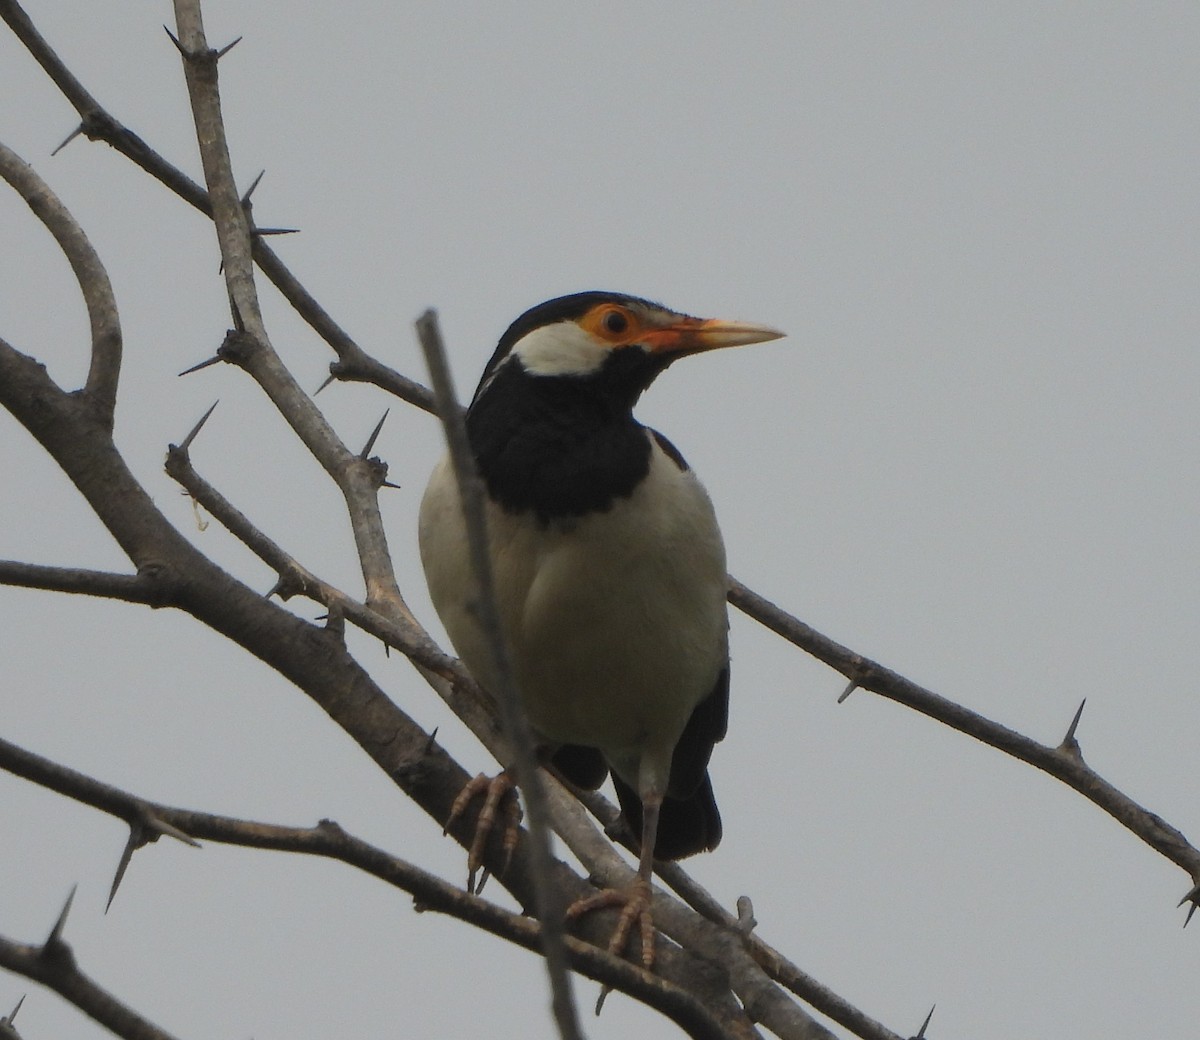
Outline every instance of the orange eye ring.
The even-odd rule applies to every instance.
[[[626,313],[620,310],[612,309],[603,314],[600,320],[601,326],[605,332],[615,336],[624,334],[629,326],[629,319]]]
[[[579,323],[595,337],[610,343],[621,343],[627,341],[637,330],[637,319],[627,308],[613,304],[603,304],[592,309]]]

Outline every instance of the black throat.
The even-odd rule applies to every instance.
[[[535,376],[527,372],[515,356],[499,365],[468,411],[466,421],[469,440],[490,497],[510,513],[533,512],[542,523],[608,510],[618,498],[628,497],[650,470],[651,444],[648,432],[632,415],[633,404],[663,366],[637,347],[615,352],[598,371],[584,376]]]

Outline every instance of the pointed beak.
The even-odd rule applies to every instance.
[[[652,331],[642,336],[640,340],[650,352],[672,358],[720,348],[746,345],[774,340],[783,337],[785,333],[765,325],[717,319],[701,319],[686,317],[670,325]]]

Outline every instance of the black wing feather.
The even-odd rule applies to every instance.
[[[714,745],[725,737],[727,729],[730,680],[730,670],[727,662],[719,676],[710,695],[695,708],[676,746],[672,762],[668,794],[677,798],[688,798],[697,790],[705,779],[708,764]]]

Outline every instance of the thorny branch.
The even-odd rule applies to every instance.
[[[236,328],[218,355],[249,371],[343,492],[363,564],[367,601],[361,604],[311,574],[246,520],[196,475],[184,449],[174,449],[167,466],[171,473],[277,572],[279,595],[305,594],[407,654],[451,705],[501,748],[487,700],[409,615],[394,579],[378,509],[381,464],[349,452],[275,354],[259,315],[252,260],[337,354],[331,376],[373,384],[427,411],[434,410],[431,392],[372,358],[341,329],[265,244],[237,193],[223,131],[216,75],[220,54],[207,47],[196,0],[177,0],[178,37],[204,161],[207,191],[164,160],[103,109],[61,62],[14,0],[0,0],[0,14],[81,115],[78,133],[111,145],[216,221]],[[183,597],[177,575],[201,568],[201,584],[215,579],[210,562],[179,547],[175,533],[158,529],[138,539],[128,534],[127,516],[103,503],[103,475],[94,479],[70,459],[70,447],[98,436],[64,400],[58,430],[42,429],[40,436],[138,566],[135,576],[0,561],[0,583],[182,607],[263,658],[320,701],[322,684],[303,673],[315,658],[286,659],[311,626],[272,615],[275,624],[293,628],[276,650],[249,644],[234,628],[251,615],[251,598],[233,601],[232,618],[220,622],[199,596]],[[1200,882],[1200,855],[1178,831],[1130,800],[1084,765],[1072,727],[1060,747],[1048,747],[973,714],[821,635],[731,579],[731,603],[846,676],[851,685],[895,700],[1044,770],[1079,791]],[[777,982],[861,1037],[896,1037],[814,981],[755,936],[673,864],[659,873],[709,920],[703,920],[661,894],[654,909],[668,934],[687,945],[706,943],[728,967],[731,985],[753,1017],[784,1038],[829,1035],[783,996]],[[54,234],[75,269],[92,323],[92,361],[82,398],[110,432],[120,363],[120,330],[106,277],[85,237],[32,171],[8,152],[2,161],[7,177]],[[446,794],[457,782],[443,752],[437,749],[439,767],[452,775],[435,796],[410,784],[415,740],[431,753],[436,746],[415,725],[388,760],[374,744],[378,730],[343,711],[327,710],[422,806],[444,819]],[[598,877],[629,869],[553,784],[549,801],[555,828]],[[19,417],[29,393],[63,393],[6,344],[1,344],[0,397]],[[588,968],[588,958],[605,960],[604,952],[567,938],[571,966],[654,1003],[637,988],[659,982],[625,964]],[[724,1004],[716,1019],[679,1021],[692,1035],[739,1035],[744,1024]],[[234,837],[209,835],[195,813],[186,826],[170,814],[184,812],[154,805],[153,819],[191,835],[233,841]],[[318,845],[336,837],[332,824],[309,829],[286,829],[289,841],[314,843],[303,851],[333,855]],[[510,914],[499,933],[531,949],[538,943],[535,924]],[[349,657],[340,657],[338,682],[370,683]],[[596,795],[587,799],[601,819],[614,810]],[[377,700],[386,728],[405,725]],[[513,865],[515,881],[529,876],[528,862]],[[445,885],[454,900],[477,899]],[[130,821],[131,801],[117,814]],[[9,755],[3,767],[20,774]]]
[[[395,617],[413,619],[396,583],[378,501],[383,476],[380,467],[348,450],[272,348],[262,317],[254,279],[250,227],[234,179],[225,135],[217,81],[218,53],[207,46],[198,0],[175,0],[179,33],[177,45],[181,52],[208,191],[235,323],[240,334],[228,356],[251,374],[314,457],[332,477],[345,498],[367,590],[367,602]]]
[[[135,559],[151,554],[158,562],[165,603],[185,610],[265,660],[312,697],[423,808],[444,824],[453,798],[468,777],[437,744],[390,701],[339,643],[245,588],[175,535],[126,471],[110,441],[96,445],[96,427],[77,416],[74,399],[51,385],[42,370],[23,358],[0,349],[0,397],[50,451],[113,530],[125,532],[123,543]],[[738,1016],[728,997],[723,1000],[692,956],[668,948],[661,975],[680,983],[726,1020],[735,1021]],[[512,866],[500,880],[527,906],[531,901],[529,858],[523,842],[517,845]],[[585,883],[564,865],[556,862],[554,881],[570,899],[586,890]],[[473,815],[453,832],[461,839],[472,831]],[[601,935],[600,924],[584,927],[589,938]],[[70,449],[81,445],[88,448],[81,458]],[[620,989],[623,977],[610,980]],[[39,402],[31,411],[28,400]]]
[[[79,285],[88,313],[92,339],[91,362],[83,393],[93,411],[95,418],[111,431],[112,427],[120,368],[122,345],[121,332],[113,290],[103,265],[82,229],[41,177],[5,145],[0,144],[0,174],[21,196],[54,237],[71,266]]]
[[[1131,799],[1101,777],[1084,762],[1075,735],[1079,715],[1072,721],[1067,738],[1057,747],[1044,745],[982,716],[911,681],[823,635],[731,578],[729,596],[730,602],[790,642],[846,676],[851,683],[846,692],[856,687],[871,691],[935,719],[1050,774],[1092,801],[1152,848],[1200,880],[1200,852],[1189,843],[1182,833]]]
[[[87,595],[155,606],[160,600],[160,591],[152,575],[130,575],[104,572],[79,568],[68,568],[33,564],[9,560],[0,560],[0,584],[65,593]]]
[[[491,691],[498,699],[504,728],[514,751],[513,767],[526,801],[533,852],[535,909],[542,928],[543,951],[552,988],[554,1016],[561,1036],[566,1040],[582,1037],[566,966],[563,942],[563,924],[566,908],[549,882],[553,855],[547,822],[548,806],[538,764],[533,734],[520,704],[496,602],[496,592],[489,554],[482,484],[471,455],[463,416],[452,381],[435,313],[429,310],[417,321],[417,330],[425,355],[458,486],[468,538],[471,563],[478,589],[478,599],[474,606],[490,648],[496,688]]]
[[[291,588],[296,581],[304,593],[337,610],[348,620],[430,668],[455,679],[440,690],[447,704],[468,724],[499,761],[508,761],[511,755],[494,725],[494,715],[481,692],[453,660],[443,655],[436,659],[424,659],[392,624],[301,567],[287,553],[259,531],[218,492],[194,472],[186,451],[174,447],[168,455],[168,471],[216,518],[281,575],[279,585]],[[801,971],[759,939],[752,938],[748,952],[738,948],[727,953],[737,995],[747,1004],[755,993],[763,1023],[795,1017],[795,1011],[779,992],[763,989],[761,972],[754,962],[766,969],[769,976],[833,1019],[854,1027],[859,1036],[889,1038],[895,1035],[867,1017],[842,998]],[[628,883],[631,869],[580,814],[576,803],[555,783],[548,791],[554,828],[594,877],[611,886]],[[660,865],[659,872],[687,903],[722,929],[732,929],[738,922],[676,864]],[[705,941],[725,944],[728,936],[705,928],[667,899],[659,897],[655,910],[663,931],[686,947]],[[596,792],[579,793],[589,810],[605,825],[617,817],[616,809]],[[786,1025],[779,1025],[780,1035],[789,1035]]]
[[[535,952],[540,940],[537,923],[449,883],[407,861],[386,852],[350,834],[333,821],[323,820],[313,827],[291,827],[232,818],[152,802],[69,769],[0,739],[0,767],[125,821],[132,828],[150,823],[161,833],[180,835],[198,845],[198,840],[236,846],[299,853],[333,859],[371,875],[413,896],[415,909],[446,914]],[[718,1019],[692,994],[675,984],[640,971],[636,966],[608,954],[605,949],[568,936],[565,951],[572,968],[602,982],[620,978],[619,987],[666,1014],[694,1036],[722,1038],[728,1035]]]
[[[37,982],[53,990],[115,1034],[128,1040],[172,1040],[172,1035],[159,1028],[124,1004],[78,968],[73,951],[61,936],[71,902],[69,898],[48,938],[42,944],[22,944],[0,936],[0,966]]]

